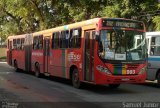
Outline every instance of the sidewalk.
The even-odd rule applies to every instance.
[[[2,62],[4,61],[0,61],[0,63],[8,63],[6,61]]]
[[[6,62],[6,59],[0,59],[0,62]]]

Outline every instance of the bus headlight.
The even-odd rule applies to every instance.
[[[99,65],[95,68],[99,71],[105,73],[109,75],[111,75],[111,72],[106,68],[102,66]]]
[[[144,67],[140,70],[139,74],[144,74],[146,71],[146,66]]]

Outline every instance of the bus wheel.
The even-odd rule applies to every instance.
[[[109,84],[109,88],[114,89],[118,88],[120,85],[121,84]]]
[[[73,70],[72,77],[72,83],[75,88],[80,88],[81,83],[80,83],[78,70],[76,68]]]
[[[160,86],[160,71],[157,76],[157,84],[159,88]]]
[[[19,71],[18,65],[16,59],[14,62],[14,67],[16,72],[20,72]]]
[[[39,64],[36,64],[35,67],[35,76],[38,78],[40,78],[40,69]]]

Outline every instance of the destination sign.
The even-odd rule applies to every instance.
[[[108,19],[104,19],[102,22],[102,26],[105,27],[116,27],[129,28],[139,29],[143,30],[144,29],[143,24],[144,23],[134,21],[126,20],[117,20],[113,19],[115,20]]]

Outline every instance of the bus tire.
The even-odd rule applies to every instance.
[[[72,73],[72,83],[73,87],[78,88],[80,88],[81,84],[79,77],[79,74],[78,69],[75,68]]]
[[[42,77],[41,76],[40,71],[40,67],[38,63],[36,63],[35,68],[35,76],[38,78]]]
[[[160,87],[160,72],[158,72],[157,77],[157,86]]]
[[[118,88],[120,85],[121,84],[109,84],[109,88],[114,89]]]
[[[15,72],[19,72],[20,68],[19,70],[17,62],[18,61],[14,60],[14,64]]]

